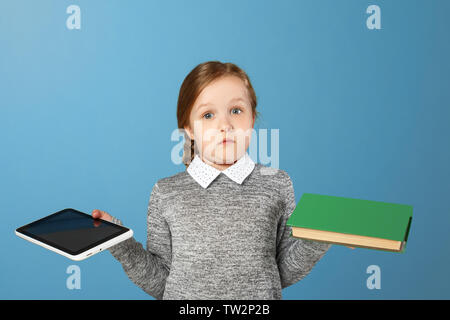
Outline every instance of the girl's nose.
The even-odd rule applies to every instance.
[[[225,132],[229,131],[233,129],[232,123],[230,121],[227,117],[223,117],[220,121],[219,126],[219,128],[221,132]]]

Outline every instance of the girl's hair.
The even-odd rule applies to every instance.
[[[177,112],[178,128],[182,129],[189,124],[190,113],[197,98],[205,87],[209,85],[213,81],[226,76],[235,76],[241,79],[244,83],[246,87],[252,110],[252,113],[255,117],[255,121],[259,113],[256,111],[257,99],[248,75],[243,70],[233,63],[223,63],[219,61],[208,61],[198,65],[187,75],[182,84],[180,90],[177,105]],[[187,168],[198,151],[195,147],[195,142],[189,138],[186,132],[184,132],[185,141],[183,153],[183,162]]]

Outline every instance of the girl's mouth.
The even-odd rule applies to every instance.
[[[223,139],[221,143],[224,144],[228,144],[233,143],[235,142],[231,139]]]

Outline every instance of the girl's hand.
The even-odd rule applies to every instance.
[[[355,249],[355,247],[347,246],[348,248]]]
[[[100,219],[105,220],[111,222],[112,222],[112,216],[107,213],[107,212],[96,209],[95,208],[92,212],[92,217],[95,219]]]

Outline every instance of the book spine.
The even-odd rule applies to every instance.
[[[412,220],[412,215],[409,219],[408,225],[407,228],[405,235],[404,243],[405,242],[407,242],[408,237],[410,229],[410,227]]]

